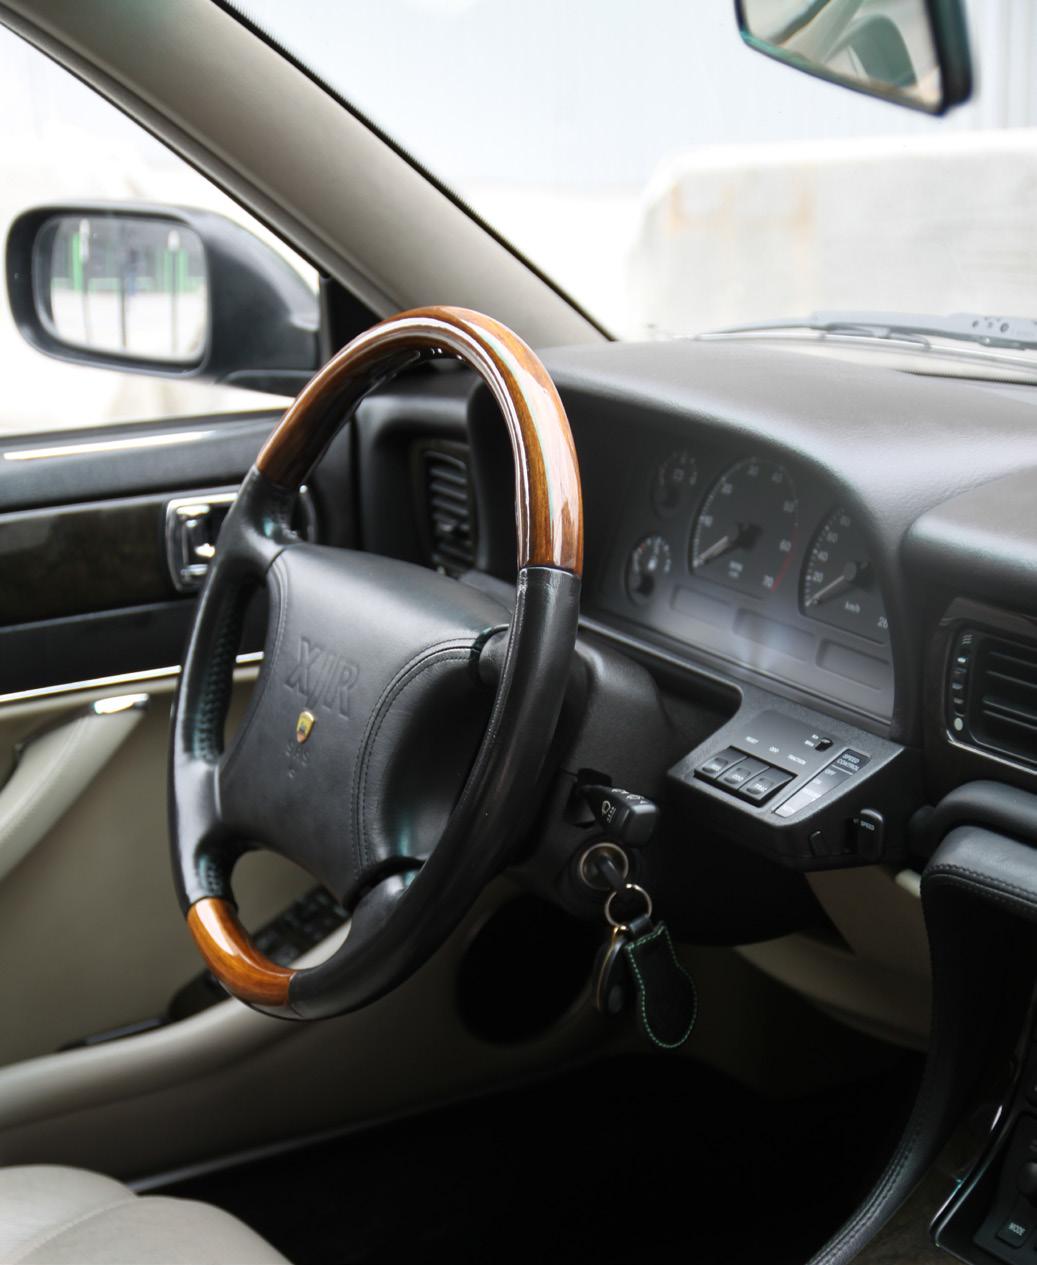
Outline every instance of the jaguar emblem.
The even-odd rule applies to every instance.
[[[295,734],[296,741],[299,745],[305,743],[310,736],[316,722],[316,717],[311,711],[304,709],[299,715],[296,725]]]

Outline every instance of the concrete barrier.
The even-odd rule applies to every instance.
[[[1037,315],[1037,245],[1032,222],[1037,200],[1037,127],[991,131],[701,148],[674,158],[658,171],[646,192],[640,222],[628,261],[629,335],[687,334],[763,318],[806,314],[819,309],[871,309],[942,314],[969,311],[1025,316]]]

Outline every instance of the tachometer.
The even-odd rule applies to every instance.
[[[645,604],[651,599],[661,578],[670,573],[672,566],[672,554],[669,544],[662,535],[654,534],[641,540],[630,553],[626,566],[626,586],[629,597],[638,604]]]
[[[678,450],[669,454],[655,470],[652,488],[652,504],[661,517],[669,517],[688,505],[698,477],[697,465],[694,455],[687,450]]]
[[[689,565],[695,574],[762,597],[779,587],[789,567],[797,531],[798,503],[792,480],[784,468],[772,462],[749,457],[732,467],[712,486],[695,524],[690,546]]]
[[[803,613],[809,617],[878,642],[888,643],[888,621],[866,544],[851,515],[840,507],[824,522],[814,538],[803,571],[801,586],[801,606]]]

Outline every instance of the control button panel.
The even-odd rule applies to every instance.
[[[722,839],[803,871],[841,868],[900,857],[904,849],[907,819],[921,801],[920,754],[877,735],[790,703],[785,709],[775,705],[755,711],[741,710],[704,742],[683,756],[668,772],[668,781],[678,799],[685,798],[701,828]]]
[[[792,773],[769,765],[761,760],[733,747],[728,747],[711,757],[696,769],[696,776],[704,780],[714,782],[719,787],[750,803],[761,804],[794,777]]]
[[[831,736],[771,710],[761,713],[750,722],[736,745],[726,746],[694,767],[694,777],[708,782],[750,804],[762,805],[787,785],[793,792],[773,810],[780,818],[792,817],[853,777],[868,763],[870,756],[847,746],[840,750]]]

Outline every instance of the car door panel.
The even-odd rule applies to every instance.
[[[169,877],[166,811],[167,712],[195,605],[194,594],[177,591],[166,554],[165,521],[169,500],[213,488],[234,488],[249,467],[278,415],[203,419],[15,441],[0,449],[0,724],[0,954],[20,965],[0,980],[0,1005],[20,1019],[0,1033],[0,1066],[47,1053],[86,1036],[163,1014],[174,993],[199,972],[198,958],[183,925]],[[313,882],[278,858],[255,855],[242,862],[243,915],[263,922],[281,910]],[[350,509],[348,444],[332,451],[319,480],[328,489],[327,540],[349,540]],[[148,707],[99,717],[88,710],[99,701],[147,695]],[[245,659],[262,645],[262,598],[241,642]],[[254,669],[240,668],[230,723],[246,705]]]
[[[140,693],[99,700],[33,732],[12,751],[9,774],[0,787],[0,879],[4,878],[38,844],[76,800],[137,727],[150,700],[147,694]]]
[[[167,676],[142,683],[150,701],[109,757],[85,772],[75,760],[53,760],[46,792],[52,803],[35,806],[18,791],[18,765],[0,793],[0,864],[3,868],[4,795],[12,789],[37,822],[22,825],[22,858],[0,877],[0,950],[9,966],[0,979],[0,1007],[20,1020],[0,1029],[0,1066],[47,1053],[90,1035],[162,1015],[176,991],[199,972],[197,953],[185,930],[169,876],[165,793],[169,706],[176,678]],[[45,725],[57,744],[80,724],[87,704],[112,694],[95,690],[0,708],[0,750],[9,764],[11,751]],[[243,917],[262,923],[311,885],[313,881],[272,854],[252,854],[241,864]],[[254,668],[238,670],[232,723],[246,706]],[[98,717],[99,727],[119,717]]]
[[[175,496],[238,483],[277,417],[268,413],[241,419],[194,419],[186,423],[122,428],[48,440],[10,441],[0,454],[0,536],[0,695],[176,665],[190,622],[193,602],[176,588],[167,557],[165,533],[166,506]]]

